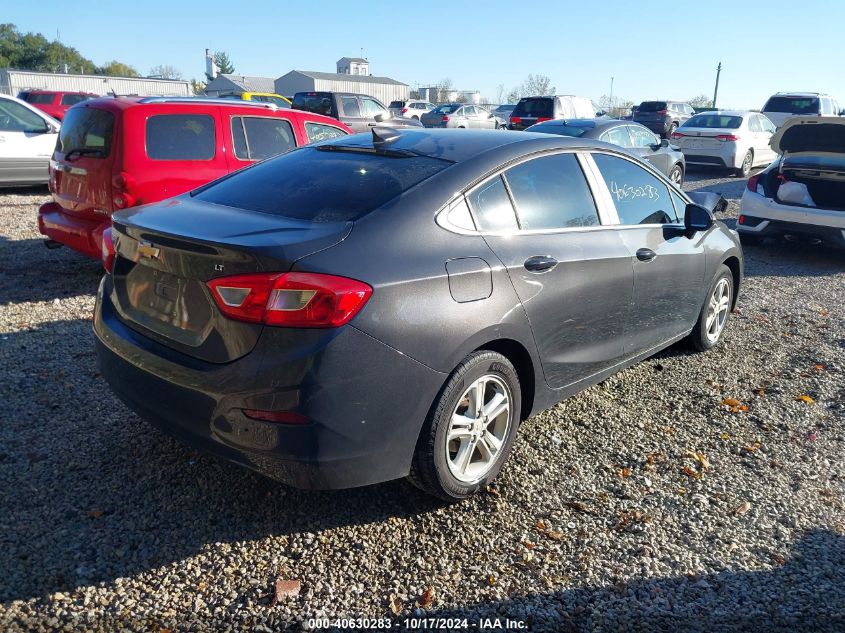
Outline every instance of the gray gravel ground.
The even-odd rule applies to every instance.
[[[509,462],[493,491],[461,504],[443,505],[403,481],[343,492],[299,492],[196,453],[147,426],[112,397],[96,369],[90,320],[100,266],[64,249],[49,252],[40,244],[34,213],[47,192],[0,192],[0,395],[0,630],[277,630],[300,627],[307,617],[392,617],[435,616],[465,618],[473,631],[487,618],[514,618],[536,631],[845,631],[845,522],[842,454],[845,440],[845,253],[783,244],[746,248],[747,282],[721,348],[699,356],[675,347],[525,422]],[[687,188],[721,191],[733,200],[726,216],[735,217],[743,182],[703,173],[690,176]],[[276,579],[301,581],[300,593],[272,602]]]

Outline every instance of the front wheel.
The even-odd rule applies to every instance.
[[[733,276],[731,270],[725,265],[721,265],[718,270],[709,290],[698,320],[689,337],[689,341],[695,349],[702,352],[713,348],[719,343],[730,315],[733,298]]]
[[[455,500],[465,498],[486,487],[500,471],[510,452],[517,430],[521,408],[521,392],[519,380],[513,365],[503,355],[490,351],[479,351],[468,355],[453,372],[435,401],[417,444],[409,479],[422,490],[446,500]]]
[[[753,152],[749,149],[746,153],[744,157],[740,167],[735,170],[735,175],[738,177],[747,178],[752,168],[753,162]]]
[[[672,169],[669,174],[669,178],[672,183],[679,189],[681,189],[683,184],[683,178],[684,176],[683,169],[680,164],[676,164]]]

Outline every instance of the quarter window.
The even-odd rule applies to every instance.
[[[284,153],[296,147],[296,143],[292,127],[287,120],[263,117],[232,117],[232,127],[235,157],[242,160],[262,160],[272,156]]]
[[[480,230],[494,232],[514,232],[519,229],[511,202],[501,177],[496,177],[478,187],[467,196],[475,214],[476,221]]]
[[[520,164],[508,170],[505,177],[510,188],[518,214],[520,225],[523,230],[551,230],[598,225],[599,221],[596,206],[576,156],[570,153],[561,153],[534,159]]]
[[[666,185],[648,171],[632,162],[618,157],[606,154],[594,154],[593,158],[611,194],[621,224],[628,225],[676,223],[675,211]]]
[[[156,160],[210,160],[214,157],[216,140],[214,118],[209,115],[190,114],[186,115],[177,114],[173,115],[157,115],[149,117],[146,127],[146,147],[149,158]]]
[[[309,142],[314,142],[327,140],[346,135],[347,133],[339,128],[333,126],[310,122],[305,122],[305,128],[307,137]]]

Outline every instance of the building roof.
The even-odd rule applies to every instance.
[[[345,60],[350,62],[365,63],[369,63],[367,59],[358,57],[342,57],[338,62]]]
[[[206,86],[206,91],[210,90],[214,91],[230,88],[232,83],[236,87],[244,92],[254,92],[273,93],[275,90],[273,78],[253,76],[248,76],[237,74],[220,74]]]
[[[292,73],[297,73],[315,79],[331,81],[340,81],[379,84],[407,86],[408,85],[391,78],[367,75],[353,75],[341,73],[331,73],[295,70],[279,78],[280,80]]]

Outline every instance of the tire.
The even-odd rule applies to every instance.
[[[734,170],[734,174],[738,177],[747,178],[751,171],[753,164],[753,152],[750,148],[746,153],[744,157],[740,167]]]
[[[734,287],[733,273],[726,265],[721,265],[717,270],[716,274],[709,288],[699,317],[688,339],[693,348],[698,351],[703,352],[713,348],[719,343],[729,319],[733,299]],[[709,321],[715,306],[715,323]],[[727,304],[723,304],[724,296],[727,300]]]
[[[672,183],[679,189],[681,189],[683,185],[684,173],[682,166],[678,163],[670,170],[669,174],[669,178]]]
[[[423,491],[448,501],[463,499],[487,487],[500,471],[511,450],[519,424],[521,407],[521,391],[518,376],[512,364],[501,354],[490,351],[477,351],[467,356],[452,373],[433,404],[418,441],[412,463],[409,480]],[[491,405],[491,414],[506,403],[507,409],[490,419],[472,414],[478,385],[482,385],[482,405]],[[453,419],[466,419],[466,424],[455,425]]]
[[[413,118],[411,119],[419,121],[419,117],[416,115],[415,115],[411,117]]]

